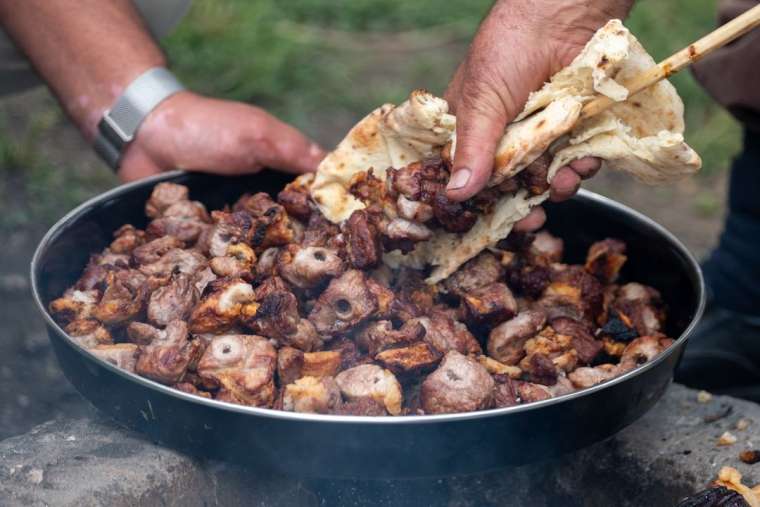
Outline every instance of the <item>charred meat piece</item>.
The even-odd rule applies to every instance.
[[[407,375],[423,373],[432,370],[437,365],[442,355],[425,342],[418,342],[410,346],[385,350],[379,353],[375,356],[375,360],[392,372],[397,375]]]
[[[440,192],[435,195],[432,204],[434,216],[443,229],[448,232],[461,234],[470,230],[474,225],[477,220],[477,215],[471,211],[467,210],[463,204],[449,199],[444,192]]]
[[[506,378],[503,382],[499,382],[495,384],[492,397],[493,397],[493,404],[494,408],[501,408],[518,405],[521,401],[518,389],[518,383],[510,378]]]
[[[113,235],[114,239],[107,249],[116,254],[129,254],[136,248],[145,243],[146,239],[144,231],[135,228],[134,226],[127,224],[116,230]]]
[[[330,341],[326,349],[332,351],[339,351],[341,360],[340,370],[344,370],[358,365],[370,362],[371,358],[365,355],[362,355],[356,343],[351,338],[343,337]]]
[[[624,242],[614,239],[606,239],[592,244],[588,251],[585,264],[585,269],[590,273],[597,277],[602,283],[609,284],[615,282],[618,276],[620,271],[627,259],[625,254],[626,246]]]
[[[520,313],[515,317],[499,325],[490,332],[487,345],[488,355],[497,360],[507,365],[516,365],[525,355],[524,347],[526,342],[540,332],[546,321],[546,316],[542,311],[529,310]]]
[[[653,336],[644,336],[637,338],[629,343],[624,350],[621,357],[620,364],[621,373],[652,360],[673,343],[673,340],[662,335],[657,335]]]
[[[191,394],[205,398],[209,399],[212,398],[211,393],[201,390],[197,386],[190,382],[183,381],[176,384],[172,385],[173,388],[186,393]]]
[[[174,277],[169,284],[158,288],[150,294],[147,310],[148,319],[154,324],[163,327],[176,320],[186,320],[198,299],[199,295],[194,283],[195,279],[190,275],[180,273]]]
[[[277,268],[281,277],[293,286],[305,289],[317,287],[328,280],[341,274],[344,269],[344,263],[336,251],[325,247],[303,247],[292,244],[285,247],[280,251],[277,261]]]
[[[228,330],[241,319],[256,313],[257,305],[254,301],[254,292],[252,286],[240,279],[219,279],[210,284],[210,291],[192,311],[189,321],[191,333],[220,333]]]
[[[398,214],[401,218],[421,224],[427,223],[434,218],[434,211],[432,206],[423,202],[410,200],[405,195],[399,195],[396,202],[396,206]]]
[[[424,341],[430,345],[441,354],[445,354],[450,351],[457,351],[463,354],[473,354],[478,355],[482,353],[482,349],[478,341],[470,332],[464,324],[439,311],[435,311],[428,316],[417,319],[425,328]]]
[[[200,377],[213,382],[240,402],[253,406],[271,407],[274,402],[275,394],[274,376],[277,360],[277,353],[267,338],[251,335],[224,335],[214,338],[206,349],[198,364],[197,370]]]
[[[570,371],[578,365],[578,353],[573,347],[573,337],[556,333],[551,326],[547,326],[537,335],[526,342],[524,348],[526,356],[520,363],[520,367],[530,375],[533,374],[537,377],[552,379],[556,375],[543,372],[545,363],[544,358],[549,360],[556,370],[566,372]],[[533,356],[541,356],[541,359],[534,360]],[[537,379],[533,381],[541,383]]]
[[[313,173],[308,173],[298,177],[287,185],[277,196],[277,202],[284,207],[289,215],[305,223],[308,221],[312,212],[312,203],[309,191],[309,188],[314,178]]]
[[[298,310],[298,300],[279,277],[270,277],[255,289],[255,300],[259,304],[255,314],[245,320],[246,324],[258,334],[278,340],[287,335],[296,333],[301,319]]]
[[[252,234],[248,242],[252,246],[257,249],[262,250],[272,246],[281,246],[293,241],[295,232],[285,208],[273,201],[268,194],[261,192],[253,195],[246,195],[240,198],[233,208],[235,213],[244,213],[253,218]]]
[[[517,259],[506,267],[506,280],[509,286],[519,294],[523,295],[530,298],[538,298],[551,283],[552,273],[551,269],[547,267],[531,265],[521,259]]]
[[[280,248],[276,247],[270,247],[262,252],[258,257],[258,259],[255,270],[256,276],[260,281],[278,274],[277,265],[277,260],[279,256]]]
[[[564,316],[580,320],[585,320],[593,323],[602,310],[603,296],[603,288],[599,281],[579,266],[560,266],[553,272],[552,282],[545,290],[537,304],[546,311],[549,318]]]
[[[277,357],[277,372],[280,386],[284,386],[292,383],[302,376],[301,372],[304,364],[304,353],[298,349],[286,346],[279,349]]]
[[[539,195],[549,190],[550,185],[548,179],[548,170],[554,157],[547,151],[546,151],[517,174],[516,178],[519,182],[521,187],[527,189],[530,195]]]
[[[202,352],[202,345],[197,341],[188,341],[188,333],[187,324],[179,319],[169,323],[165,330],[154,329],[154,336],[150,343],[140,347],[140,352],[135,369],[138,374],[167,385],[175,384],[181,380],[191,362],[196,362]]]
[[[135,366],[137,361],[138,351],[138,345],[127,343],[109,345],[98,345],[88,350],[99,358],[121,369],[131,372],[135,372]]]
[[[100,291],[96,289],[84,290],[68,289],[61,298],[56,299],[51,302],[48,307],[51,314],[58,323],[68,323],[77,320],[81,320],[88,319],[92,314],[101,297]]]
[[[553,397],[550,388],[545,385],[530,382],[516,381],[517,386],[517,390],[521,403],[529,403],[549,399]]]
[[[315,213],[310,216],[304,235],[302,245],[305,246],[317,246],[324,247],[331,243],[341,232],[339,227],[326,219],[321,213]]]
[[[155,186],[151,195],[145,206],[145,213],[150,218],[159,218],[167,208],[176,203],[182,201],[187,201],[189,198],[189,191],[186,186],[168,182],[162,182]]]
[[[556,385],[559,373],[558,369],[554,362],[547,355],[540,353],[531,353],[519,363],[525,375],[526,379],[530,382],[547,386],[551,386]]]
[[[223,277],[251,279],[253,275],[253,269],[257,260],[256,255],[251,247],[243,243],[236,243],[228,246],[226,255],[221,257],[214,257],[209,261],[209,265],[216,276]]]
[[[408,165],[399,169],[388,169],[388,177],[389,185],[392,195],[400,194],[412,201],[419,201],[431,205],[435,195],[444,191],[449,175],[446,165],[440,158],[428,158]]]
[[[484,367],[475,360],[456,351],[450,351],[444,357],[439,367],[424,380],[421,389],[421,401],[424,411],[429,414],[464,412],[489,408],[493,402],[492,394],[494,386],[494,380]]]
[[[333,413],[339,409],[342,403],[340,390],[334,378],[330,377],[316,377],[306,376],[296,380],[284,387],[282,405],[282,409],[286,411],[306,413],[319,413],[324,414]]]
[[[319,297],[309,317],[319,333],[333,335],[344,332],[366,320],[377,310],[378,303],[375,297],[368,288],[366,275],[362,272],[357,270],[349,270],[331,281],[327,288]]]
[[[719,486],[706,489],[680,501],[676,507],[751,507],[740,493],[724,486]]]
[[[401,411],[403,396],[400,384],[391,372],[376,365],[364,364],[342,371],[335,378],[337,383],[344,398],[349,401],[365,398],[370,398],[382,404],[390,415],[399,415]]]
[[[600,331],[603,336],[608,338],[611,342],[627,343],[639,336],[637,331],[630,319],[625,315],[613,310],[610,313],[609,318],[605,324],[601,327]]]
[[[505,283],[496,282],[473,290],[463,295],[462,300],[469,321],[476,325],[485,325],[492,326],[511,318],[517,313],[517,304],[511,292]]]
[[[383,248],[387,251],[399,250],[403,253],[407,253],[413,250],[416,243],[430,239],[432,235],[432,231],[424,225],[401,218],[395,218],[391,220],[386,220],[379,226],[382,233]]]
[[[484,286],[501,281],[504,275],[504,269],[499,260],[493,253],[486,251],[468,261],[442,283],[446,290],[452,293],[460,295],[467,293]]]
[[[376,225],[373,221],[369,213],[365,210],[356,210],[351,215],[343,224],[342,229],[346,244],[346,251],[348,255],[348,259],[352,266],[357,269],[369,269],[377,266],[381,258],[382,252],[382,245],[379,231]]]
[[[562,239],[554,236],[546,231],[541,231],[532,236],[532,240],[529,245],[525,250],[524,255],[529,264],[536,266],[542,266],[547,267],[562,260],[564,248],[564,243]]]
[[[620,372],[617,365],[605,363],[594,367],[580,367],[569,373],[568,378],[576,388],[587,388],[613,378],[620,374]]]
[[[325,377],[332,377],[340,370],[342,362],[341,352],[337,350],[329,350],[331,351],[308,352],[304,354],[304,360],[301,372],[302,376]]]
[[[550,321],[550,325],[557,334],[570,336],[572,339],[572,347],[577,351],[578,361],[582,364],[588,364],[592,363],[604,346],[600,341],[594,339],[591,333],[592,331],[586,323],[565,317],[558,317]]]
[[[132,259],[136,265],[152,264],[158,261],[171,250],[184,248],[184,242],[173,236],[165,236],[153,240],[139,246],[132,250]]]
[[[212,257],[227,256],[227,249],[231,244],[240,243],[245,243],[250,244],[255,233],[254,226],[255,228],[254,220],[250,214],[241,211],[230,213],[215,211],[212,214],[214,224],[208,239],[208,252]]]
[[[619,288],[615,298],[611,303],[609,314],[619,319],[628,327],[634,327],[639,336],[643,336],[661,332],[665,319],[665,311],[658,292],[654,289],[637,283],[629,283]]]
[[[271,215],[280,212],[283,208],[272,199],[270,195],[264,192],[260,192],[253,194],[243,194],[233,206],[233,212],[245,212],[256,218]]]
[[[193,250],[171,249],[158,260],[149,264],[144,264],[140,266],[139,270],[146,275],[161,278],[168,278],[175,273],[182,273],[191,275],[203,269],[207,266],[207,259],[200,253]]]
[[[107,286],[102,297],[92,312],[93,316],[106,325],[118,325],[137,317],[143,309],[147,296],[146,277],[138,271],[134,270],[110,272],[107,279]]]
[[[388,413],[383,404],[372,398],[359,398],[345,402],[331,413],[338,415],[373,416],[386,416]]]
[[[210,219],[205,208],[201,203],[193,201],[180,201],[165,209],[161,217],[155,219],[149,223],[146,232],[149,237],[159,237],[170,235],[175,237],[189,244],[196,242],[203,231],[209,227]]]
[[[92,348],[99,345],[105,345],[112,344],[113,340],[110,332],[99,322],[93,319],[78,319],[71,322],[65,327],[65,331],[72,339],[76,343],[85,348]]]
[[[391,321],[385,320],[377,321],[369,323],[359,334],[356,339],[358,345],[372,356],[376,355],[380,352],[389,348],[408,345],[418,341],[425,336],[425,328],[418,320],[414,319],[406,322],[398,329],[394,331]]]

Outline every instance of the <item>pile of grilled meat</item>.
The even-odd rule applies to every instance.
[[[302,179],[288,185],[274,201],[268,194],[243,195],[231,208],[208,213],[203,204],[190,200],[186,186],[158,183],[145,207],[149,222],[144,231],[127,224],[115,231],[112,243],[100,254],[93,255],[77,283],[49,305],[51,313],[76,343],[117,366],[187,393],[234,403],[299,412],[353,415],[406,415],[452,413],[511,406],[555,397],[603,382],[651,360],[673,342],[662,334],[666,314],[657,290],[637,283],[615,284],[626,258],[624,243],[610,238],[590,245],[585,265],[562,264],[563,241],[547,233],[512,235],[497,248],[480,254],[435,287],[424,283],[424,272],[406,268],[393,271],[382,263],[382,251],[404,247],[410,237],[401,229],[393,238],[369,219],[372,209],[357,211],[339,227],[319,214]],[[409,219],[420,212],[443,224],[447,203],[435,201],[437,193],[408,209]],[[357,187],[357,193],[372,190],[371,174]],[[404,169],[388,178],[403,188]],[[418,174],[426,168],[423,162],[415,166]],[[466,216],[461,208],[451,216]],[[452,222],[446,229],[462,228]]]

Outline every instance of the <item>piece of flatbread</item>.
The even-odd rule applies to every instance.
[[[539,90],[531,94],[521,114],[508,126],[496,152],[493,175],[488,184],[493,186],[515,175],[548,149],[554,156],[549,172],[549,182],[563,165],[580,157],[595,156],[604,159],[605,166],[630,173],[641,181],[652,184],[670,182],[696,172],[701,166],[701,159],[684,141],[683,105],[674,87],[664,80],[630,98],[622,83],[656,63],[619,20],[611,20],[596,33],[570,65],[557,73]],[[323,214],[336,224],[348,218],[353,211],[364,208],[364,204],[349,193],[349,182],[358,173],[372,168],[376,177],[384,179],[388,167],[398,168],[441,152],[444,146],[451,141],[452,154],[456,148],[455,117],[449,113],[446,101],[421,90],[414,90],[407,101],[397,106],[385,104],[360,121],[320,165],[311,188],[312,196]],[[398,251],[387,253],[383,260],[392,267],[433,265],[433,270],[427,282],[435,283],[446,278],[465,262],[508,235],[514,224],[548,197],[548,193],[531,197],[521,191],[514,195],[506,195],[497,202],[490,214],[479,217],[472,229],[461,235],[437,231],[429,241],[418,243],[414,251],[404,256]],[[579,120],[582,107],[600,93],[619,102],[593,118]]]

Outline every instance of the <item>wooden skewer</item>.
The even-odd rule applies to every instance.
[[[655,66],[639,75],[624,85],[629,91],[628,98],[679,71],[710,53],[714,50],[723,46],[743,35],[760,25],[760,4],[737,17],[695,42],[664,60]],[[582,110],[580,118],[584,119],[595,115],[618,103],[606,96],[600,96],[587,103]]]

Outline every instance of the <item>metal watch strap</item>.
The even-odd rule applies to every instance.
[[[119,167],[121,157],[126,147],[134,138],[135,133],[142,122],[153,109],[164,100],[174,94],[185,89],[172,73],[164,68],[158,67],[147,70],[132,82],[114,104],[111,109],[106,111],[98,126],[98,130],[94,143],[94,149],[107,164],[115,170]]]

